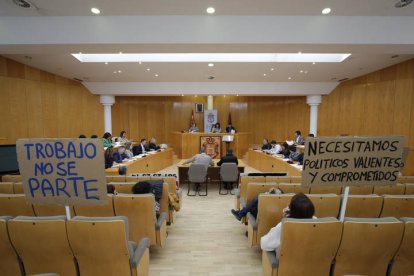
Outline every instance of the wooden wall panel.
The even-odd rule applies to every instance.
[[[14,144],[16,139],[23,138],[45,137],[49,138],[58,137],[77,137],[82,133],[88,136],[92,134],[103,135],[103,108],[99,102],[99,97],[93,95],[79,83],[19,63],[0,56],[0,92],[1,108],[0,115],[2,119],[0,130],[0,137],[6,137],[5,143]]]

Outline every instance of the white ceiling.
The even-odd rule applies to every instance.
[[[285,16],[294,15],[308,15],[313,16],[321,14],[321,10],[326,7],[330,7],[332,11],[331,15],[340,16],[414,16],[414,4],[407,7],[398,9],[393,7],[397,0],[279,0],[212,0],[208,1],[200,0],[72,0],[68,1],[58,0],[27,0],[35,5],[39,9],[25,9],[17,7],[12,3],[12,0],[0,0],[0,15],[15,16],[86,16],[91,15],[90,9],[95,6],[101,10],[101,15],[111,15],[115,16],[132,15],[204,15],[207,7],[212,6],[216,8],[216,15],[281,15]]]
[[[292,82],[290,91],[296,95],[308,95],[316,92],[304,89],[309,83],[321,88],[321,93],[328,93],[325,87],[335,87],[339,80],[353,78],[414,58],[414,3],[407,7],[399,9],[394,8],[395,0],[304,0],[290,1],[268,0],[264,1],[242,0],[211,1],[191,0],[154,0],[150,1],[136,0],[73,0],[69,1],[47,0],[32,0],[38,9],[26,10],[13,6],[11,0],[0,0],[0,55],[61,76],[80,79],[96,94],[113,92],[118,95],[131,94],[146,94],[145,89],[151,90],[150,94],[157,94],[157,83],[164,94],[194,93],[191,89],[208,91],[200,87],[211,84],[216,91],[235,91],[248,83],[260,94],[276,93],[276,89],[269,89],[269,85],[285,89]],[[322,63],[314,65],[310,63],[215,63],[215,67],[208,67],[206,63],[109,63],[80,63],[70,53],[117,53],[121,51],[127,53],[295,53],[300,51],[304,53],[352,53],[351,57],[340,63]],[[205,13],[206,6],[215,6],[217,13],[210,16]],[[333,10],[329,16],[320,16],[321,9],[328,6]],[[91,16],[90,7],[101,8],[101,16]],[[167,91],[170,83],[173,88]]]

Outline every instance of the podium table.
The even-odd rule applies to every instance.
[[[265,172],[287,172],[289,176],[302,176],[302,170],[296,165],[288,163],[281,158],[276,157],[257,150],[250,149],[248,152],[248,162],[247,160],[248,165],[260,171]]]
[[[219,156],[213,158],[218,158],[226,154],[226,143],[223,139],[223,136],[227,136],[232,134],[224,133],[201,133],[203,132],[192,133],[172,132],[171,139],[171,146],[179,159],[186,159],[190,158],[199,152],[201,147],[201,141],[207,137],[220,137],[221,141],[220,150]],[[233,134],[233,141],[229,143],[230,148],[233,150],[233,154],[237,156],[240,160],[247,152],[251,141],[251,133],[243,132]]]

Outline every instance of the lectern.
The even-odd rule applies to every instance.
[[[227,152],[230,147],[230,143],[233,142],[234,138],[234,135],[224,135],[223,134],[222,141],[226,143],[226,154]]]

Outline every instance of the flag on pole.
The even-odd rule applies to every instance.
[[[192,110],[192,113],[190,123],[190,127],[192,127],[195,122],[194,117],[194,110]]]

